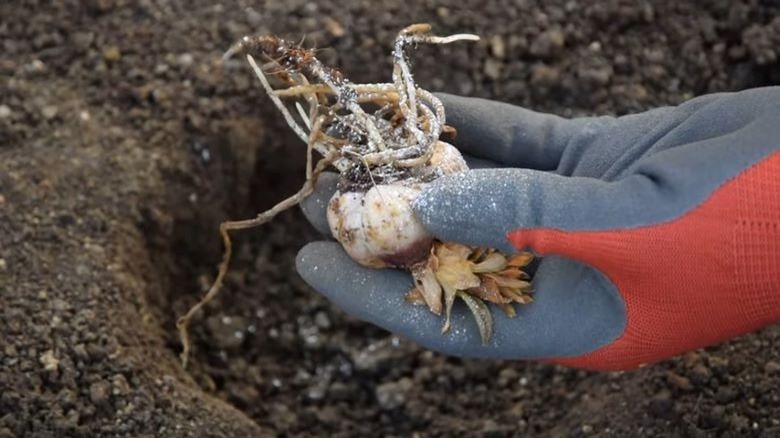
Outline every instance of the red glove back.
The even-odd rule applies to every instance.
[[[624,333],[614,342],[593,352],[574,358],[555,359],[554,362],[578,367],[603,370],[632,368],[755,330],[780,319],[780,169],[780,152],[776,152],[726,183],[712,194],[703,204],[675,220],[650,226],[610,231],[568,232],[551,229],[526,229],[510,233],[510,239],[517,248],[531,247],[543,254],[554,253],[582,261],[600,270],[616,285],[627,305],[627,324]]]

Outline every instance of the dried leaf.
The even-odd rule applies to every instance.
[[[422,266],[412,270],[412,274],[418,289],[424,301],[432,312],[437,315],[441,315],[442,309],[442,304],[441,300],[442,294],[442,289],[433,271],[426,266]]]
[[[432,271],[435,272],[439,265],[439,261],[437,256],[436,255],[436,246],[438,245],[432,245],[430,252],[430,254],[426,262],[426,267]]]
[[[532,253],[528,252],[524,252],[513,255],[509,259],[507,265],[511,267],[523,267],[528,265],[532,261],[534,257]]]
[[[437,247],[436,254],[442,263],[446,263],[445,259],[451,261],[458,260],[468,260],[468,257],[471,253],[471,249],[467,246],[455,243],[442,243]]]
[[[478,263],[473,265],[472,270],[475,273],[484,273],[495,272],[504,270],[507,265],[507,261],[505,257],[501,254],[497,252],[494,252],[486,256],[484,260]]]
[[[440,244],[436,253],[438,260],[438,267],[434,271],[437,278],[444,288],[448,287],[457,290],[462,290],[479,286],[480,282],[479,278],[472,272],[471,268],[472,264],[467,259],[470,250],[465,246],[457,244]]]
[[[502,295],[508,298],[512,301],[517,302],[521,304],[527,304],[533,301],[532,296],[521,292],[515,289],[503,287],[499,289]]]
[[[480,279],[471,270],[470,263],[466,261],[458,261],[460,262],[442,263],[439,268],[435,273],[436,277],[443,286],[458,290],[463,290],[480,286]]]
[[[482,274],[486,277],[493,278],[500,287],[504,287],[516,289],[525,289],[530,287],[530,282],[514,278],[509,278],[502,276],[494,274]]]
[[[424,299],[434,313],[439,314],[444,310],[445,318],[442,333],[451,329],[451,314],[455,297],[461,297],[466,303],[476,320],[483,343],[488,343],[492,330],[492,317],[486,302],[497,304],[507,316],[514,317],[516,314],[513,302],[525,304],[532,301],[532,297],[524,292],[530,288],[529,277],[521,268],[532,260],[531,253],[521,253],[510,258],[495,250],[487,248],[471,248],[462,244],[436,242],[426,264],[414,272],[417,283],[418,295],[410,294],[410,298]]]
[[[450,329],[451,321],[451,313],[455,298],[455,297],[459,290],[446,286],[447,285],[442,285],[444,290],[445,312],[445,322],[442,328],[442,333],[446,332]]]
[[[457,295],[459,297],[464,301],[475,318],[479,330],[483,345],[488,345],[492,332],[493,322],[491,313],[486,304],[464,292],[458,292]]]
[[[499,272],[495,272],[495,274],[504,277],[508,278],[525,279],[529,278],[528,274],[516,267],[509,267]]]
[[[504,313],[505,313],[507,317],[512,318],[516,317],[516,311],[514,307],[510,304],[497,304],[499,308],[501,308]]]
[[[415,305],[422,305],[426,304],[420,289],[417,287],[413,287],[405,296],[405,302]]]
[[[479,287],[470,289],[467,292],[474,296],[483,300],[495,303],[507,303],[512,300],[508,299],[501,295],[498,285],[493,279],[484,276]]]
[[[483,258],[489,251],[489,249],[485,247],[479,247],[475,249],[474,249],[470,255],[468,259],[476,263],[480,262]]]
[[[442,302],[441,304],[442,288],[432,271],[426,269],[421,280],[422,282],[422,295],[426,303],[432,312],[438,315],[440,315],[442,311]]]

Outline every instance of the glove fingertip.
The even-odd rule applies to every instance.
[[[307,244],[299,250],[295,260],[295,265],[298,272],[308,284],[316,283],[316,275],[323,259],[330,260],[332,257],[333,250],[339,245],[333,242],[318,241]]]
[[[427,230],[440,237],[445,237],[438,234],[444,231],[441,227],[451,220],[444,212],[449,201],[449,196],[447,192],[447,188],[443,179],[440,179],[428,185],[418,196],[412,204],[412,208],[416,216]]]
[[[479,246],[487,246],[510,252],[511,246],[506,239],[505,224],[498,211],[502,209],[503,201],[507,196],[504,192],[505,187],[496,187],[494,176],[498,170],[492,169],[484,169],[465,172],[443,177],[433,182],[418,196],[413,205],[415,213],[425,228],[439,240]]]
[[[313,192],[300,203],[300,207],[306,218],[318,232],[326,236],[330,237],[331,233],[327,220],[327,206],[337,187],[339,175],[331,172],[321,174],[318,180]]]

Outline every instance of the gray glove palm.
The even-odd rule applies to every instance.
[[[734,93],[703,96],[681,105],[618,118],[603,117],[568,120],[490,101],[442,95],[449,123],[459,130],[455,144],[463,152],[482,159],[476,167],[489,167],[446,177],[431,183],[413,206],[427,230],[441,240],[497,248],[509,253],[528,246],[545,254],[534,275],[535,303],[521,308],[513,320],[494,310],[494,335],[489,345],[483,347],[476,325],[462,304],[455,307],[451,333],[440,334],[442,320],[423,307],[406,304],[403,297],[413,283],[403,271],[365,269],[352,262],[335,242],[318,242],[301,249],[297,268],[304,279],[348,313],[406,337],[430,349],[461,356],[526,359],[549,358],[579,366],[603,369],[622,369],[650,362],[760,327],[775,320],[774,299],[778,275],[775,265],[739,266],[727,250],[732,246],[752,255],[744,260],[777,260],[771,229],[734,228],[735,224],[775,224],[778,155],[780,87]],[[302,207],[316,228],[327,234],[324,209],[335,187],[335,176],[324,177],[315,194]],[[765,277],[737,284],[734,276],[721,276],[724,265],[740,272],[764,271]],[[718,306],[734,300],[734,289],[754,298],[735,301],[753,306]],[[707,308],[720,319],[711,324]],[[728,199],[739,192],[739,206]],[[746,242],[765,242],[757,246],[741,246]]]
[[[603,275],[578,263],[555,257],[544,260],[542,276],[536,275],[534,290],[545,290],[536,296],[533,304],[519,309],[516,318],[508,318],[499,310],[493,307],[494,331],[489,345],[483,345],[475,322],[463,303],[457,302],[452,315],[452,329],[447,333],[441,334],[442,318],[429,312],[427,307],[407,304],[403,298],[413,285],[410,275],[402,271],[367,269],[353,262],[335,241],[322,241],[309,244],[300,251],[297,261],[298,271],[305,281],[350,315],[375,324],[391,332],[401,335],[426,348],[456,356],[494,358],[540,358],[578,355],[604,344],[617,337],[624,324],[623,304],[615,294],[605,293],[599,285],[607,282]],[[466,155],[470,168],[498,168],[517,165],[543,170],[552,170],[559,166],[551,147],[562,147],[574,131],[582,129],[584,121],[573,122],[556,116],[538,113],[499,103],[442,95],[450,124],[458,129],[455,145],[472,155]],[[325,235],[330,234],[325,216],[327,202],[335,191],[337,175],[326,174],[321,177],[314,194],[303,203],[303,211],[312,224]],[[504,240],[490,244],[512,254],[515,250]],[[461,237],[470,232],[467,228],[461,228]],[[481,237],[470,236],[473,243]],[[476,145],[487,146],[476,151]]]

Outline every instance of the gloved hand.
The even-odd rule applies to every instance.
[[[622,117],[600,117],[569,120],[487,100],[442,95],[449,123],[459,131],[454,143],[464,152],[489,161],[488,168],[442,178],[429,185],[414,205],[425,227],[440,240],[493,247],[508,252],[528,248],[544,256],[533,278],[535,302],[520,308],[514,320],[493,308],[494,332],[490,345],[482,346],[476,325],[461,304],[455,307],[451,333],[440,334],[442,320],[423,307],[406,304],[403,297],[413,284],[407,274],[393,270],[373,270],[358,266],[333,242],[314,242],[301,250],[296,264],[303,279],[349,313],[406,337],[430,349],[458,356],[522,359],[542,359],[589,369],[612,370],[633,368],[757,329],[780,320],[780,87],[698,97],[684,104]],[[323,209],[335,186],[335,176],[325,177],[303,209],[315,226],[327,233]]]

